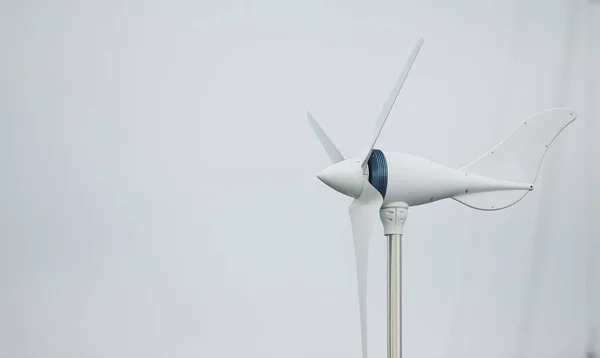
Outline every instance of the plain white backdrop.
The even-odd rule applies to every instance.
[[[330,162],[304,119],[310,109],[345,155],[355,155],[370,137],[376,116],[419,37],[426,41],[376,147],[415,154],[458,168],[495,145],[527,116],[554,105],[576,107],[580,116],[552,145],[542,168],[536,190],[512,208],[499,212],[477,212],[450,200],[410,209],[404,244],[404,355],[413,358],[510,357],[578,357],[584,353],[589,327],[585,277],[589,253],[600,253],[600,245],[590,250],[588,237],[600,237],[596,224],[600,195],[595,186],[600,173],[599,128],[600,62],[600,5],[563,0],[289,1],[3,1],[0,5],[0,358],[163,357],[335,357],[358,358],[361,350],[353,251],[347,208],[351,200],[330,190],[314,176]],[[369,290],[369,340],[371,357],[385,356],[385,248],[381,227],[376,227],[370,259]],[[569,21],[575,23],[572,48],[568,47]]]

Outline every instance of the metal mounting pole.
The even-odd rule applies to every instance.
[[[387,235],[388,241],[388,284],[387,289],[388,295],[387,299],[388,319],[388,326],[387,330],[388,334],[388,358],[400,358],[402,355],[402,296],[401,292],[402,284],[401,258],[402,252],[401,248],[402,244],[401,239],[403,235],[394,234]]]
[[[403,228],[407,217],[408,207],[405,203],[393,203],[383,207],[380,211],[380,216],[388,242],[388,267],[387,308],[388,312],[387,327],[387,354],[388,358],[402,358],[402,252],[402,244]]]

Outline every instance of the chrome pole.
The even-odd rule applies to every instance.
[[[402,272],[401,268],[402,262],[402,234],[392,234],[387,236],[388,240],[388,255],[387,259],[388,263],[387,307],[388,311],[387,330],[388,338],[387,346],[388,358],[402,358]]]
[[[388,240],[388,270],[387,274],[388,278],[387,293],[387,313],[388,317],[387,326],[387,353],[388,358],[402,358],[402,252],[402,244],[403,230],[407,217],[409,207],[406,203],[400,202],[395,202],[383,206],[380,210],[380,216],[384,230],[384,234]]]

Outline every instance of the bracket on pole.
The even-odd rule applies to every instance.
[[[380,210],[380,217],[383,225],[384,231],[384,235],[402,235],[405,223],[407,218],[409,206],[405,203],[401,202],[395,202],[388,204],[384,205]]]

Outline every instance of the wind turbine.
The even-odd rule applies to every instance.
[[[333,163],[316,176],[332,189],[353,199],[349,209],[355,249],[361,330],[362,356],[367,358],[367,285],[368,253],[371,233],[378,215],[383,225],[384,234],[388,240],[388,338],[388,358],[398,358],[402,356],[401,287],[401,241],[409,207],[421,205],[450,198],[474,209],[491,211],[505,209],[519,201],[533,189],[544,155],[556,136],[578,116],[572,108],[558,108],[548,109],[535,114],[524,121],[502,141],[485,154],[462,168],[454,169],[418,156],[375,149],[375,145],[388,116],[422,46],[422,37],[418,42],[378,117],[372,139],[358,157],[345,158],[311,114],[307,112],[307,120]]]

